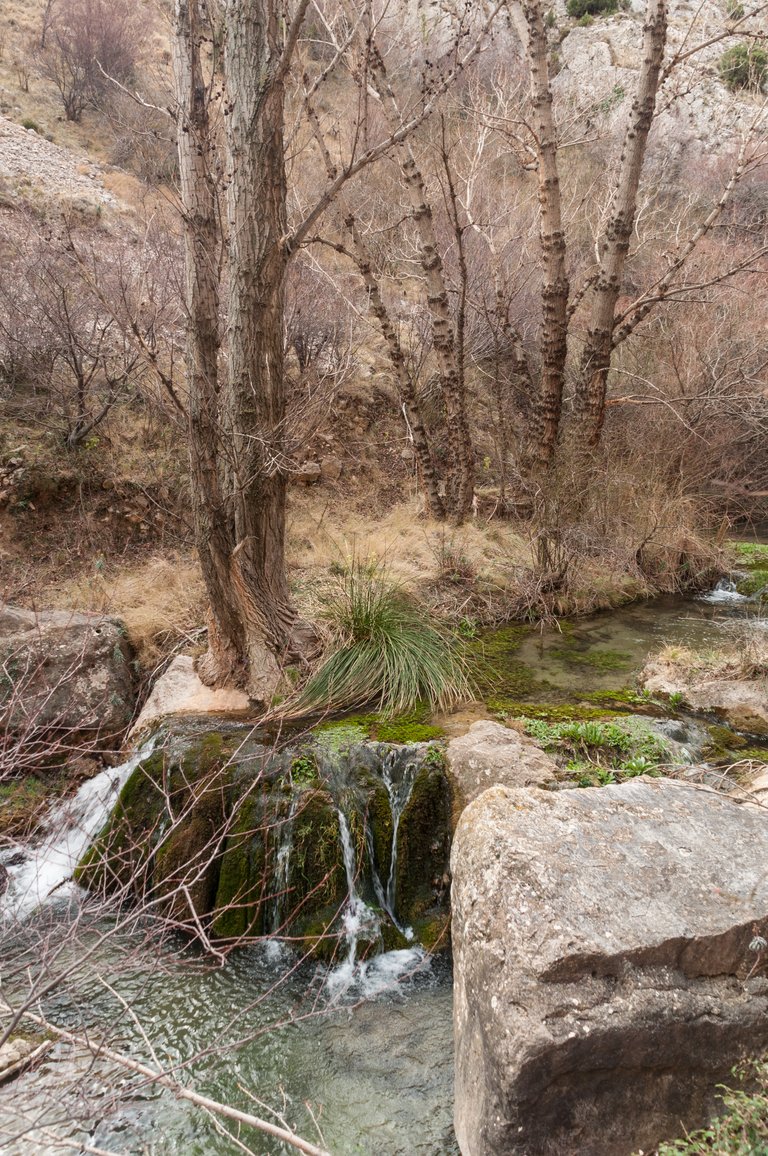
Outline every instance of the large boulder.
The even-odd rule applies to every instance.
[[[540,786],[554,781],[557,765],[534,741],[519,732],[492,721],[484,720],[474,723],[466,734],[451,740],[447,748],[448,763],[460,806],[466,805],[491,786],[500,785],[511,787]]]
[[[0,682],[0,728],[31,749],[33,743],[43,763],[47,754],[95,747],[118,748],[135,708],[132,655],[121,623],[104,615],[63,611],[32,611],[6,605],[0,605],[0,664],[3,676]]]
[[[493,788],[467,807],[459,823],[452,849],[456,1064],[455,1130],[465,1156],[544,1156],[620,1156],[654,1147],[660,1139],[704,1124],[715,1104],[715,1088],[741,1056],[759,1054],[768,1047],[768,986],[763,939],[768,938],[768,814],[713,792],[667,780],[636,779],[622,786],[555,792]]]

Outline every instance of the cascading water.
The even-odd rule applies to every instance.
[[[729,578],[721,578],[712,590],[700,596],[701,600],[712,603],[736,603],[749,601],[749,597],[738,592],[736,582]]]
[[[393,771],[398,752],[392,752],[384,758],[382,769],[382,780],[389,796],[393,827],[390,869],[386,892],[386,906],[394,921],[395,895],[397,868],[398,836],[401,817],[411,795],[417,766],[415,761],[406,762],[400,782],[393,780]],[[413,938],[412,928],[402,931],[408,940]]]
[[[332,999],[337,999],[352,988],[364,995],[371,996],[391,985],[403,974],[416,970],[424,961],[425,953],[421,947],[384,952],[362,962],[357,962],[358,946],[361,939],[371,941],[379,936],[381,924],[379,916],[362,898],[358,889],[358,867],[348,819],[341,805],[337,812],[348,893],[342,916],[342,924],[347,946],[345,961],[329,973],[327,984]],[[405,938],[413,939],[413,930],[402,927],[395,912],[395,893],[398,831],[401,817],[412,793],[418,763],[412,759],[403,763],[403,751],[391,751],[385,754],[379,772],[390,802],[392,825],[390,870],[385,890],[377,871],[370,825],[365,826],[365,841],[374,893],[382,909]],[[395,772],[401,768],[403,773],[398,777]]]
[[[153,745],[151,740],[123,764],[107,769],[84,783],[73,797],[51,808],[42,824],[43,838],[36,846],[14,844],[0,855],[0,865],[4,866],[8,877],[7,889],[0,900],[0,920],[23,918],[53,896],[62,897],[79,889],[70,881],[73,870],[108,818],[120,790],[138,764],[150,753]]]

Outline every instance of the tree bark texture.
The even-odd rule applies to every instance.
[[[531,78],[532,124],[536,139],[541,256],[543,273],[540,339],[541,361],[539,387],[531,418],[527,454],[529,465],[537,475],[547,471],[553,462],[560,426],[567,351],[569,281],[566,264],[566,242],[562,219],[557,136],[553,113],[548,60],[548,45],[540,0],[530,0],[523,8],[528,30],[528,53]]]
[[[648,137],[653,121],[666,43],[667,27],[667,0],[648,0],[645,14],[643,63],[624,141],[610,219],[601,244],[600,269],[592,291],[592,306],[586,343],[583,350],[577,383],[575,436],[581,444],[592,447],[598,444],[604,421],[607,381],[613,347],[616,305],[621,292],[623,276],[636,216],[638,190],[647,148]]]
[[[285,466],[282,445],[284,423],[282,289],[285,266],[285,181],[283,147],[283,99],[277,5],[271,0],[228,0],[225,10],[224,107],[227,129],[227,256],[230,294],[227,313],[227,371],[222,381],[218,373],[219,333],[218,255],[220,243],[207,88],[200,57],[201,31],[197,0],[177,0],[177,25],[174,49],[179,113],[179,150],[186,245],[188,328],[187,360],[192,486],[197,546],[210,604],[208,653],[198,666],[202,678],[212,684],[233,683],[244,686],[255,700],[268,701],[280,678],[280,661],[287,651],[295,616],[289,597],[284,561]]]
[[[449,467],[448,476],[447,513],[457,522],[462,523],[471,513],[474,494],[474,454],[468,419],[463,374],[459,367],[454,326],[446,285],[443,265],[435,233],[433,215],[428,199],[425,183],[410,142],[397,145],[397,154],[420,245],[420,261],[427,288],[427,303],[431,318],[432,340],[439,371],[447,422]],[[399,111],[380,54],[374,52],[371,68],[371,77],[391,126],[395,128],[399,120]]]

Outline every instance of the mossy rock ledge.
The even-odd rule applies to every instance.
[[[274,935],[321,958],[342,957],[346,947],[341,919],[349,893],[347,867],[353,871],[355,891],[378,916],[369,941],[359,945],[358,955],[406,945],[404,931],[412,927],[416,939],[429,949],[448,946],[448,868],[451,834],[451,793],[440,747],[431,742],[404,746],[361,741],[339,751],[311,736],[283,749],[257,742],[246,728],[231,727],[221,732],[170,738],[137,766],[122,789],[112,815],[76,869],[75,879],[89,890],[129,902],[139,902],[192,935],[230,942]],[[342,813],[355,861],[345,865]]]

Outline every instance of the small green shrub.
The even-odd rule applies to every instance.
[[[658,1145],[657,1156],[765,1156],[768,1152],[768,1061],[753,1062],[740,1069],[734,1069],[734,1076],[753,1086],[751,1091],[723,1088],[721,1095],[724,1111],[709,1127],[689,1135],[684,1139]]]
[[[568,15],[575,19],[580,20],[585,16],[612,15],[618,10],[618,0],[568,0],[567,9]]]
[[[768,51],[760,46],[743,41],[726,50],[721,57],[718,67],[720,75],[726,85],[732,90],[748,90],[763,92],[768,84]]]
[[[37,123],[37,122],[30,118],[24,118],[21,122],[22,127],[28,130],[32,130],[40,135],[44,135],[44,131]]]

